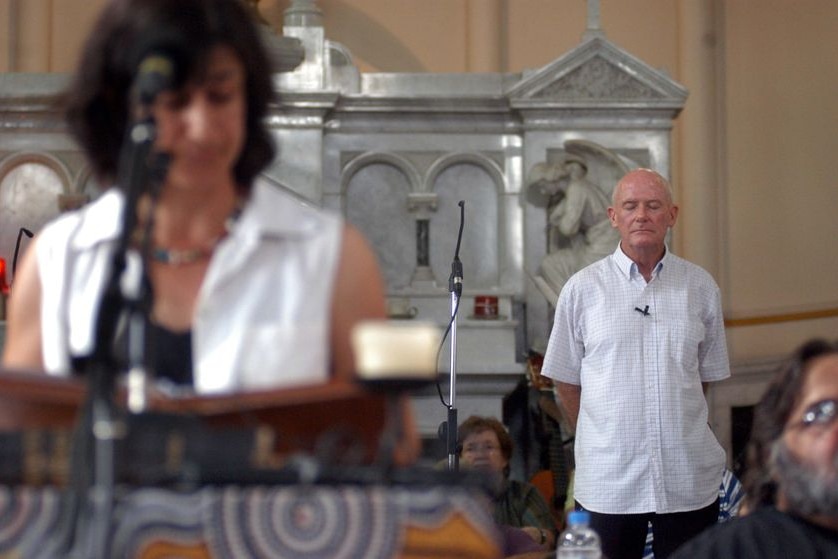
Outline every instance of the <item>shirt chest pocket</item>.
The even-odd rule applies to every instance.
[[[679,363],[683,371],[694,371],[698,369],[698,361],[700,345],[705,340],[706,329],[704,324],[697,316],[686,314],[679,317],[672,317],[669,321],[669,326],[662,329],[664,339],[666,343],[665,347],[669,349],[670,359]]]

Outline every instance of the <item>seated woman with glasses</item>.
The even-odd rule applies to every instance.
[[[544,549],[553,549],[556,540],[555,523],[547,504],[535,486],[526,482],[509,479],[509,463],[513,448],[513,440],[498,419],[487,417],[471,416],[460,425],[458,431],[458,443],[460,463],[462,467],[484,470],[496,483],[494,518],[499,525],[520,528]]]

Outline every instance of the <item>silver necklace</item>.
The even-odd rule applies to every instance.
[[[229,217],[225,220],[223,230],[211,243],[209,247],[194,248],[186,249],[180,249],[157,247],[152,247],[149,255],[151,260],[163,264],[173,266],[179,266],[192,264],[204,260],[209,259],[217,246],[221,241],[229,232],[240,215],[242,210],[241,206],[239,203]]]

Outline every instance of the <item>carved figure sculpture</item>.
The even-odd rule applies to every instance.
[[[533,166],[528,180],[529,188],[537,188],[554,203],[548,206],[548,252],[542,261],[539,275],[534,278],[535,284],[552,305],[556,302],[562,287],[569,277],[582,268],[613,252],[619,240],[619,234],[611,225],[607,212],[610,202],[608,194],[613,184],[603,188],[588,179],[588,159],[574,153],[568,153],[562,160],[552,163],[543,162]],[[606,156],[609,166],[626,167],[615,154],[595,144],[579,140],[565,143],[566,150],[593,155],[594,163],[598,156]]]

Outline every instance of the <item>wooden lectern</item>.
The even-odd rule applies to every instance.
[[[62,485],[54,464],[68,461],[69,433],[75,427],[88,391],[82,379],[49,377],[41,373],[7,371],[0,373],[0,472],[6,485],[0,484],[0,515],[18,521],[0,532],[0,548],[18,556],[65,556],[67,531],[82,527],[86,538],[75,541],[83,547],[88,541],[102,544],[103,556],[148,559],[164,557],[240,557],[242,549],[255,550],[251,556],[298,557],[305,551],[311,556],[418,557],[467,557],[493,559],[500,557],[501,541],[482,490],[453,478],[436,488],[434,476],[422,472],[417,486],[392,484],[380,476],[325,479],[324,483],[288,483],[283,459],[295,452],[312,453],[319,439],[338,429],[356,431],[368,462],[355,470],[381,470],[377,467],[367,467],[380,447],[389,396],[347,382],[223,396],[151,397],[151,416],[167,425],[178,424],[178,417],[199,418],[208,430],[219,429],[227,434],[210,442],[246,477],[256,471],[267,475],[196,486],[149,487],[128,481],[114,496],[112,508],[97,509],[92,516],[65,516],[68,493],[49,485]],[[252,437],[254,430],[270,429],[275,436],[269,453],[278,460],[254,465],[254,453],[236,454],[241,438],[251,437],[260,446],[260,436]],[[142,440],[137,449],[122,445],[123,464],[136,456],[158,452],[146,443],[165,446],[168,437],[144,426],[136,430]],[[46,440],[60,430],[65,433],[64,443],[54,445],[53,450],[64,448],[64,458],[45,455]],[[22,479],[10,481],[7,466],[15,466]],[[92,536],[103,533],[92,528],[104,529],[110,535],[101,541]],[[161,468],[153,463],[138,468]],[[124,393],[119,393],[117,403],[124,402]],[[218,444],[225,436],[232,444]]]
[[[172,417],[196,417],[206,428],[206,432],[224,431],[228,440],[238,432],[251,438],[254,446],[242,460],[241,468],[269,469],[282,467],[286,458],[295,453],[313,454],[325,436],[351,443],[364,464],[374,459],[385,424],[385,395],[368,392],[362,385],[334,381],[328,384],[239,393],[233,395],[168,397],[155,393],[150,399],[149,414],[168,414]],[[23,483],[62,483],[66,472],[57,473],[56,463],[67,459],[69,435],[75,424],[88,390],[82,379],[53,377],[40,372],[7,370],[0,373],[0,446],[8,447],[2,451],[4,475],[8,477],[9,462],[19,458]],[[125,402],[124,391],[119,391],[116,400],[119,407]],[[60,442],[44,443],[41,439],[57,435]],[[10,440],[14,440],[20,455],[8,449]],[[37,472],[39,465],[52,473]]]

